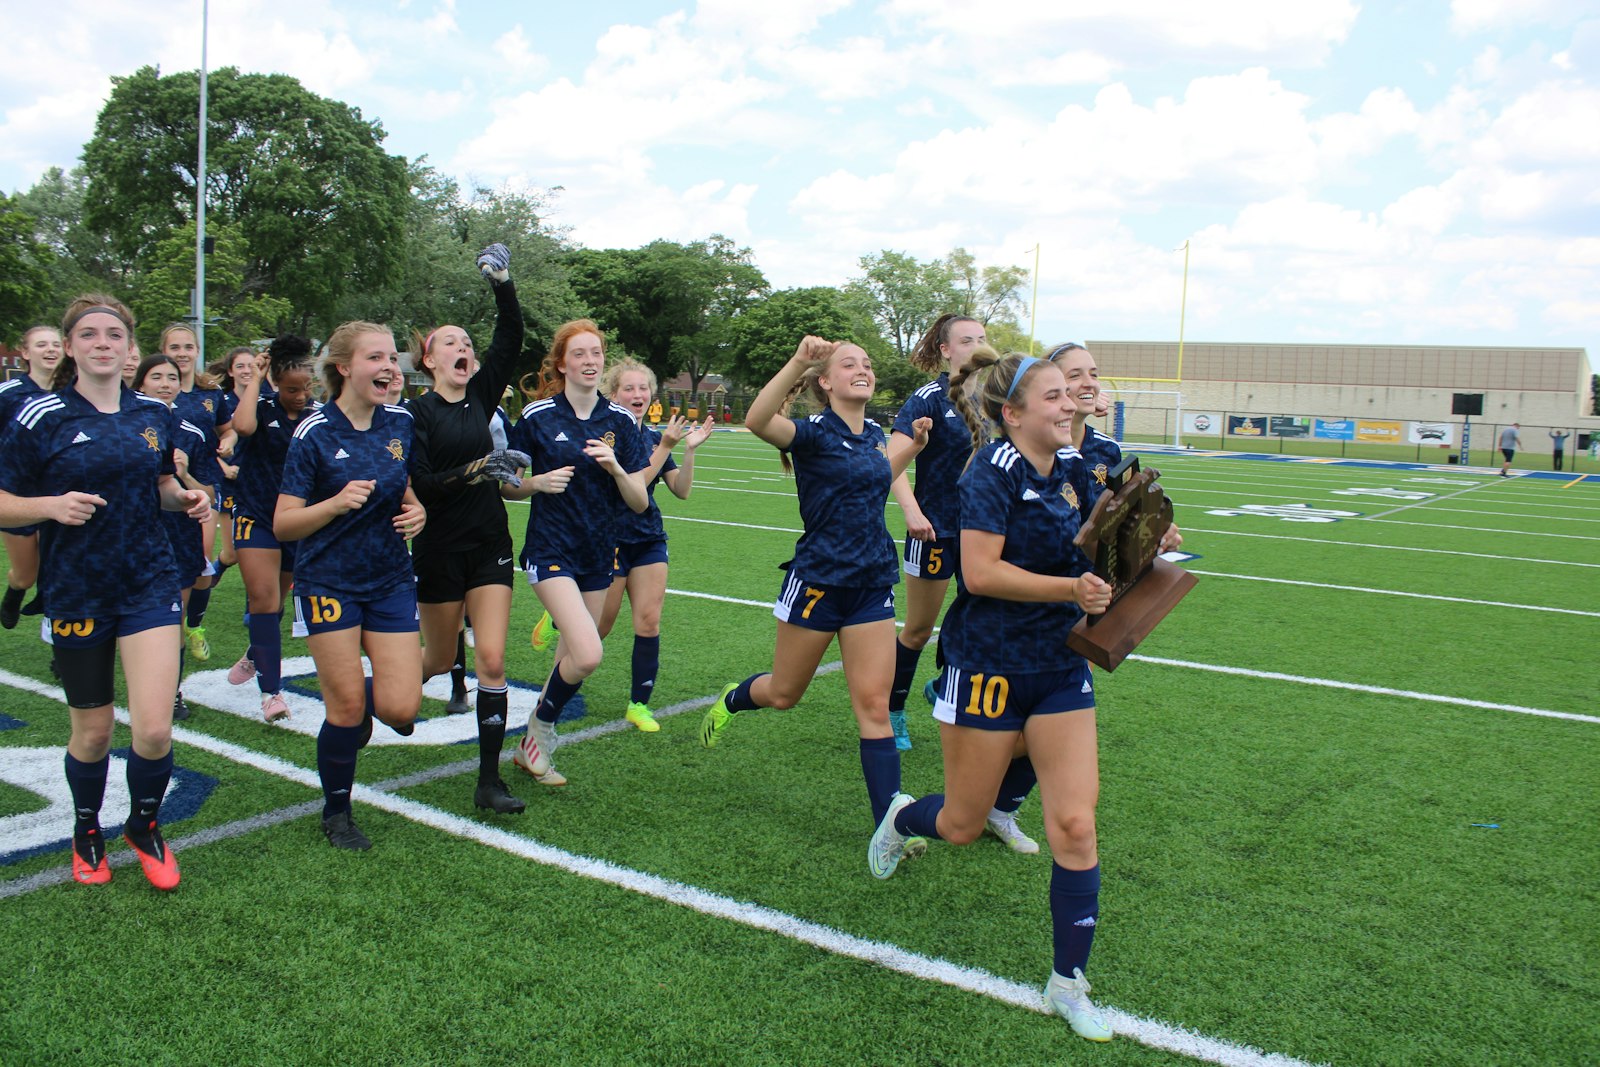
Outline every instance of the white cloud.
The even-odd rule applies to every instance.
[[[543,74],[548,67],[548,59],[534,51],[522,25],[519,23],[496,39],[492,46],[493,51],[499,56],[505,68],[504,72],[518,79],[525,79]]]
[[[1593,13],[1592,5],[1582,0],[1451,0],[1451,28],[1459,33],[1468,33],[1501,29],[1512,26],[1539,23],[1566,24]]]

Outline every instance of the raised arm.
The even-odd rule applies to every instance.
[[[801,342],[793,356],[761,390],[748,408],[745,426],[760,439],[780,449],[785,449],[793,442],[795,430],[793,421],[781,413],[790,392],[810,367],[827,359],[839,347],[837,343],[808,335]]]

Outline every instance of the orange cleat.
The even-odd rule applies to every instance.
[[[135,831],[130,827],[125,827],[124,839],[138,857],[143,872],[152,885],[163,891],[170,891],[178,886],[180,879],[179,868],[175,857],[164,841],[158,826],[152,818],[147,830],[142,832]]]
[[[72,874],[75,881],[87,885],[102,885],[111,882],[112,873],[106,854],[102,831],[98,827],[84,834],[73,834]]]

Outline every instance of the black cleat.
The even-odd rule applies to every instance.
[[[178,722],[185,721],[190,718],[191,712],[185,701],[180,690],[176,695],[174,700],[172,716],[173,721]]]
[[[445,706],[445,712],[450,715],[464,714],[474,710],[468,700],[468,691],[464,688],[453,690],[449,700]]]
[[[21,615],[26,616],[37,616],[42,615],[43,611],[42,597],[37,594],[21,609]]]
[[[477,808],[491,810],[496,814],[521,814],[526,808],[524,801],[510,794],[504,781],[497,778],[491,781],[480,782],[477,786],[474,795],[474,803]]]
[[[19,622],[22,605],[22,600],[26,591],[8,587],[0,600],[0,626],[7,630],[14,629]]]
[[[365,851],[371,849],[371,842],[354,823],[350,811],[344,810],[323,818],[322,827],[330,845],[336,848],[355,851]]]

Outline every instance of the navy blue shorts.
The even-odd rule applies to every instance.
[[[280,570],[291,573],[294,569],[295,542],[281,542],[276,538],[270,519],[262,520],[239,512],[232,518],[234,545],[235,549],[276,550],[281,553]]]
[[[875,588],[848,587],[807,583],[791,570],[785,579],[780,596],[774,606],[773,615],[781,621],[815,631],[832,633],[849,626],[866,624],[894,618],[894,591],[892,586]]]
[[[1050,672],[1006,675],[969,672],[947,664],[935,683],[937,696],[932,716],[942,723],[998,731],[1021,731],[1029,716],[1074,711],[1094,707],[1093,681],[1087,662],[1080,661],[1077,666]]]
[[[530,586],[534,586],[546,579],[566,577],[573,579],[581,592],[590,592],[608,589],[612,581],[612,573],[609,569],[600,572],[583,574],[573,569],[566,561],[558,559],[529,559],[525,557],[524,564]]]
[[[615,551],[612,575],[613,579],[624,577],[634,568],[648,565],[668,563],[667,541],[663,538],[659,540],[619,545]]]
[[[39,524],[32,524],[13,528],[0,528],[0,533],[8,534],[19,537],[28,537],[37,534],[39,530]]]
[[[904,541],[903,562],[903,572],[910,576],[935,581],[949,580],[958,574],[960,565],[960,541],[958,537],[921,542],[908,536]]]
[[[49,631],[52,644],[66,648],[83,648],[94,647],[116,638],[127,636],[163,626],[178,626],[183,618],[180,602],[176,601],[168,608],[152,609],[112,616],[76,620],[49,619]]]
[[[414,633],[420,631],[415,583],[408,583],[404,589],[380,598],[363,600],[323,595],[296,595],[297,620],[304,620],[309,636],[358,627],[366,631],[384,633]]]

